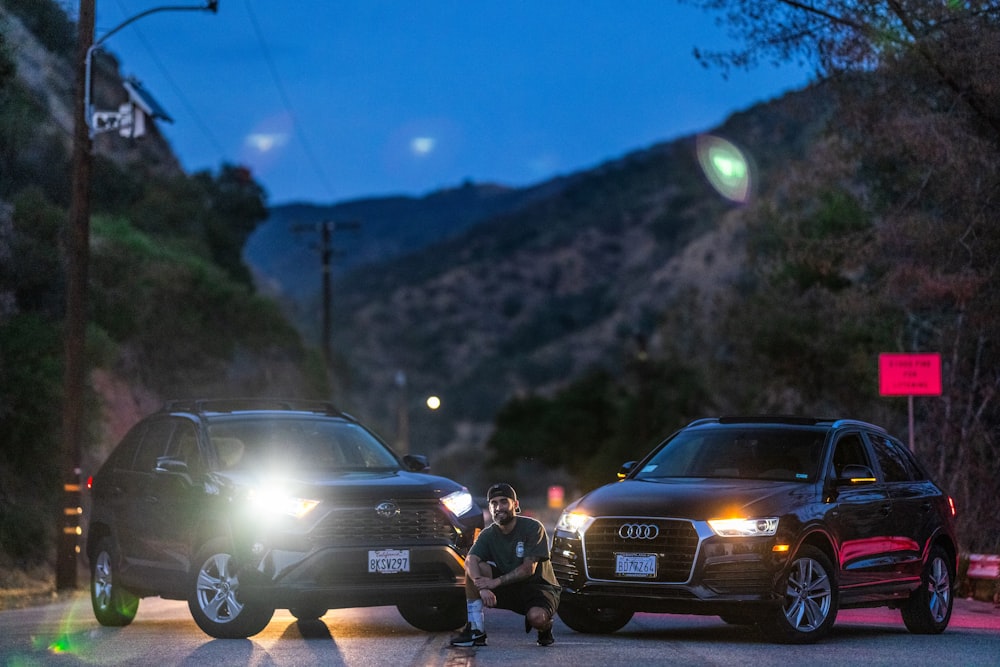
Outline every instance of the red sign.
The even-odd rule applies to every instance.
[[[881,396],[936,396],[942,394],[941,369],[941,359],[939,353],[909,354],[881,353],[879,357],[879,391]]]

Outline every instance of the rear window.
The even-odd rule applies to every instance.
[[[826,433],[822,430],[774,428],[734,428],[693,429],[680,432],[652,456],[643,466],[634,478],[642,480],[653,480],[669,478],[726,478],[806,482],[816,478]]]
[[[381,471],[400,469],[398,460],[386,446],[368,431],[356,423],[338,419],[305,417],[299,418],[263,416],[259,417],[223,420],[211,423],[208,430],[220,468],[226,470],[272,470],[277,469],[303,471]]]

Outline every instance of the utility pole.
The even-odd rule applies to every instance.
[[[92,154],[92,119],[90,114],[91,60],[93,51],[118,30],[150,14],[166,11],[218,11],[218,0],[206,0],[202,6],[162,6],[149,9],[126,20],[106,33],[95,43],[95,0],[79,0],[78,39],[75,62],[76,72],[74,92],[74,121],[71,200],[66,241],[67,264],[66,313],[64,337],[64,375],[62,417],[62,448],[60,460],[63,477],[63,492],[64,502],[57,521],[58,525],[55,582],[57,590],[76,588],[77,582],[80,527],[82,480],[82,442],[84,434],[85,372],[86,368],[85,349],[88,300]]]
[[[332,260],[336,251],[332,244],[334,232],[341,230],[360,230],[360,223],[356,221],[339,221],[325,220],[314,225],[298,224],[292,226],[292,232],[317,231],[321,237],[320,247],[322,294],[322,324],[321,345],[326,367],[330,367],[332,359],[331,339],[332,333],[331,313],[332,295]]]
[[[95,0],[79,0],[78,39],[75,62],[76,74],[74,93],[74,122],[71,203],[68,222],[67,247],[67,293],[64,347],[64,373],[62,431],[63,506],[58,521],[56,572],[56,590],[75,588],[77,583],[78,539],[82,531],[79,522],[81,502],[81,471],[84,404],[85,344],[90,228],[90,189],[92,165],[90,129],[85,100],[89,97],[87,90],[87,57],[94,40],[95,20]]]

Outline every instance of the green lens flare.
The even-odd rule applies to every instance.
[[[751,188],[751,179],[749,162],[740,149],[727,140],[710,135],[699,135],[696,140],[696,147],[699,163],[712,186],[723,196],[732,201],[744,203],[749,199]]]

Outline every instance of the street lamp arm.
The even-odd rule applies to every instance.
[[[113,35],[122,29],[135,22],[149,15],[160,12],[169,11],[210,11],[217,14],[219,0],[206,0],[206,4],[198,6],[190,5],[179,5],[154,7],[139,13],[129,18],[110,30],[92,44],[91,51],[97,48]]]

